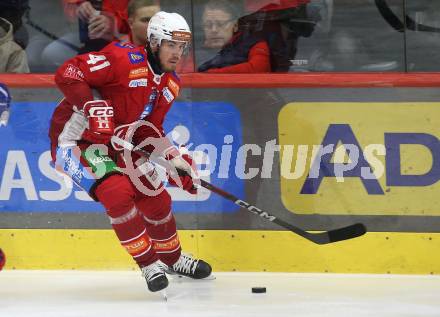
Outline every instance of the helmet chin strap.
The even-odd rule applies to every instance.
[[[159,45],[158,48],[154,53],[152,50],[149,43],[147,43],[146,47],[148,58],[148,59],[153,70],[156,74],[161,74],[165,71],[163,71],[160,63],[159,53],[160,47]]]

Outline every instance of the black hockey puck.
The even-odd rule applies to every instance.
[[[252,293],[266,293],[266,287],[252,287]]]

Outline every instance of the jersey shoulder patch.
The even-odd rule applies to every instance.
[[[128,64],[138,64],[145,61],[145,56],[142,52],[142,47],[135,47],[132,43],[128,42],[124,43],[125,42],[112,42],[103,49],[104,50],[114,56],[114,59],[120,61],[122,65],[128,62]]]
[[[127,52],[130,64],[138,64],[144,62],[145,62],[146,58],[144,54],[139,50],[129,50],[131,51]]]
[[[129,42],[114,42],[114,46],[124,49],[134,49],[135,47],[134,45]]]

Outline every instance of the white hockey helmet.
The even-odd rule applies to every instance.
[[[147,33],[147,38],[151,45],[161,45],[162,40],[166,40],[189,43],[191,40],[191,31],[186,21],[180,14],[176,13],[171,13],[160,11],[155,14],[150,20],[148,24]]]

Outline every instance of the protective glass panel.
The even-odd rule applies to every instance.
[[[423,0],[417,1],[410,0],[406,2],[406,24],[407,28],[406,35],[406,46],[408,71],[439,71],[440,69],[436,52],[440,49],[440,3],[436,1]]]

